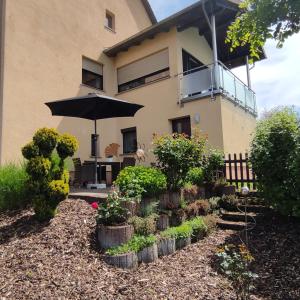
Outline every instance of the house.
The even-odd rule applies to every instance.
[[[152,162],[154,158],[149,151],[153,134],[180,132],[190,134],[193,127],[198,127],[205,134],[212,145],[227,152],[245,152],[249,147],[250,136],[256,123],[256,108],[255,95],[250,86],[242,82],[231,72],[231,68],[244,65],[248,69],[247,56],[249,52],[246,46],[231,53],[225,41],[227,27],[234,19],[238,9],[238,0],[201,0],[158,23],[147,0],[65,0],[52,0],[48,1],[30,0],[23,2],[15,0],[0,0],[1,14],[0,43],[1,57],[0,98],[0,163],[20,160],[20,147],[30,140],[36,129],[44,126],[57,128],[60,132],[70,132],[79,138],[80,146],[77,156],[84,160],[94,156],[92,142],[93,124],[87,120],[58,117],[53,117],[44,102],[94,93],[100,93],[144,105],[134,118],[109,119],[98,122],[100,156],[105,158],[105,148],[110,144],[119,144],[120,157],[133,155],[138,147],[144,148],[147,154],[146,163]]]

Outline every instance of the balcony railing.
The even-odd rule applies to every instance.
[[[181,101],[212,95],[212,96],[217,93],[221,93],[228,98],[248,111],[256,115],[257,114],[256,103],[256,95],[250,88],[239,79],[224,65],[219,61],[217,67],[213,64],[203,66],[184,72],[179,75],[180,81],[180,85]]]

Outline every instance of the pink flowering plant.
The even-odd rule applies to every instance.
[[[98,224],[109,225],[118,225],[126,223],[130,215],[129,211],[126,207],[126,203],[130,202],[131,200],[125,197],[120,195],[119,193],[114,191],[115,192],[110,193],[108,196],[107,200],[103,203],[100,204],[98,208],[98,213],[96,219]]]
[[[91,202],[91,207],[94,209],[98,209],[99,206],[97,202],[93,202],[92,204]]]

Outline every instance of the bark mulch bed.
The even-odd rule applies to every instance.
[[[210,263],[210,258],[218,245],[223,243],[226,237],[233,233],[229,231],[218,231],[202,241],[176,253],[148,265],[141,265],[137,270],[131,271],[116,269],[104,263],[96,250],[95,241],[95,212],[86,202],[79,200],[66,200],[61,203],[58,215],[48,224],[39,224],[34,220],[32,211],[25,211],[8,217],[0,216],[0,298],[15,299],[148,299],[234,299],[234,293],[228,281],[214,270]]]

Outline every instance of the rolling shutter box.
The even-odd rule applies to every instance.
[[[103,75],[103,65],[99,63],[93,61],[84,57],[83,56],[82,63],[82,69],[95,73],[101,75]]]
[[[166,49],[161,51],[134,62],[118,69],[118,85],[120,85],[131,81],[145,76],[167,68],[169,68],[169,56],[168,49]]]

